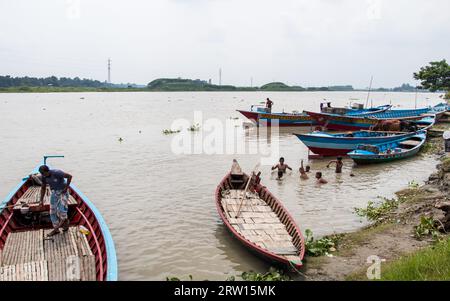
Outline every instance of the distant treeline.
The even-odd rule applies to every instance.
[[[350,85],[346,85],[315,87],[290,86],[280,82],[274,82],[266,84],[260,87],[239,87],[231,85],[216,85],[206,81],[198,79],[194,80],[190,79],[174,78],[160,78],[152,81],[146,86],[139,86],[135,84],[112,84],[95,80],[75,77],[75,78],[60,77],[52,76],[43,78],[29,77],[12,77],[8,75],[4,76],[0,76],[0,92],[44,92],[81,91],[84,89],[87,91],[104,91],[113,90],[134,91],[138,90],[143,91],[359,91],[366,89],[355,89]],[[390,89],[386,88],[373,89],[373,91],[378,91],[411,92],[417,89],[409,84],[404,84],[399,87]]]
[[[109,87],[110,85],[105,82],[101,82],[97,80],[87,79],[81,79],[77,77],[73,78],[59,77],[54,76],[42,78],[30,77],[13,77],[6,75],[8,76],[0,76],[0,87],[4,88],[13,87],[73,87],[88,87],[92,88]]]

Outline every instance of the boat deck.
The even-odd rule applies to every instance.
[[[95,257],[92,253],[85,235],[79,231],[79,227],[70,227],[68,232],[58,234],[50,238],[45,237],[52,229],[44,229],[10,233],[3,249],[0,253],[0,281],[96,281]]]
[[[15,204],[14,209],[20,209],[25,203],[29,206],[36,206],[39,204],[41,187],[39,186],[30,186],[26,191]],[[50,205],[50,198],[51,192],[49,187],[47,187],[46,193],[44,197],[44,205]],[[75,205],[78,203],[72,195],[69,195],[68,204],[69,205]]]
[[[234,229],[249,241],[266,250],[284,257],[288,260],[295,263],[300,261],[298,254],[299,252],[292,242],[292,238],[287,231],[286,227],[272,210],[270,206],[260,199],[256,193],[247,192],[248,197],[243,201],[239,216],[236,219],[236,215],[239,210],[243,194],[243,190],[226,190],[222,197],[221,201],[226,217]]]

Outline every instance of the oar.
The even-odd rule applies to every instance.
[[[244,191],[240,205],[236,214],[235,218],[238,218],[239,214],[240,214],[241,208],[245,199],[246,199],[246,194],[248,190],[250,183],[252,179],[255,174],[256,169],[260,166],[260,163],[258,163],[255,167],[251,174],[251,175],[248,180],[245,188]]]

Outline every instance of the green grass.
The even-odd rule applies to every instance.
[[[0,93],[42,93],[65,92],[119,92],[140,91],[148,91],[148,89],[142,88],[117,88],[101,87],[97,88],[93,87],[31,87],[26,86],[22,87],[16,87],[0,88]]]
[[[383,264],[381,270],[381,280],[401,280],[405,281],[412,280],[450,280],[450,238],[409,255],[407,255],[397,260],[390,263]]]

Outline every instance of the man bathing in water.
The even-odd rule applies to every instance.
[[[286,164],[284,164],[284,159],[285,158],[281,157],[278,164],[272,167],[272,170],[274,170],[278,168],[278,178],[276,179],[280,180],[285,172],[286,172],[286,169],[292,170],[293,169]]]
[[[307,180],[309,178],[307,174],[307,170],[306,172],[305,169],[303,165],[303,160],[301,160],[301,165],[299,169],[300,175],[300,179],[305,180]],[[308,169],[309,172],[309,165],[305,167]]]
[[[50,236],[60,233],[59,228],[62,227],[65,233],[69,228],[69,221],[67,216],[68,206],[68,200],[69,196],[68,191],[72,178],[71,174],[64,173],[63,171],[54,169],[50,170],[48,166],[43,165],[38,169],[42,176],[42,180],[40,200],[40,205],[43,205],[44,198],[46,191],[46,185],[48,184],[51,190],[50,205],[50,216],[53,226],[53,230],[47,235]],[[67,184],[65,181],[67,178]]]
[[[337,160],[333,160],[328,163],[327,168],[329,168],[331,164],[335,163],[336,165],[336,167],[335,172],[338,173],[342,173],[343,162],[342,161],[342,157],[338,156],[340,157],[337,157]]]
[[[322,172],[316,172],[316,176],[315,174],[316,179],[316,183],[319,184],[327,184],[328,182],[324,179],[322,177]]]

